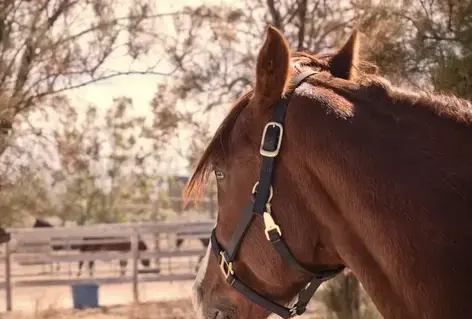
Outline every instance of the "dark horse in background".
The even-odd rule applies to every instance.
[[[69,247],[70,250],[78,250],[81,252],[113,251],[131,251],[131,240],[123,241],[123,237],[109,237],[84,237],[83,241],[92,240],[111,240],[115,239],[122,242],[112,243],[108,243],[74,244]],[[32,228],[43,228],[45,227],[50,228],[55,227],[48,222],[37,218]],[[125,274],[126,268],[128,261],[126,260],[119,260],[120,268],[120,272],[122,276]],[[146,251],[147,249],[145,242],[140,239],[138,245],[139,251]],[[93,276],[94,260],[89,260],[88,265],[90,276]],[[63,245],[51,245],[54,251],[68,249]],[[141,264],[145,267],[150,267],[150,259],[141,259]],[[81,275],[81,271],[84,261],[79,261],[77,277]]]
[[[9,233],[7,233],[5,229],[1,227],[0,228],[0,244],[2,244],[10,241],[11,237]]]

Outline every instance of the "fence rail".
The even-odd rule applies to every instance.
[[[196,276],[192,274],[166,274],[158,277],[143,277],[139,279],[139,283],[152,282],[167,282],[189,280],[193,280]],[[133,283],[133,276],[125,276],[123,277],[118,277],[98,278],[92,280],[98,284],[112,284]],[[46,287],[64,285],[64,280],[60,279],[49,279],[45,280],[35,280],[34,283],[35,287],[39,287],[43,286]],[[90,283],[90,279],[71,279],[66,282],[70,285],[80,283]],[[15,283],[15,287],[22,288],[27,287],[31,287],[31,281],[22,281],[21,282]],[[6,289],[5,283],[0,283],[0,289]]]
[[[93,278],[98,283],[122,283],[131,282],[134,300],[139,302],[138,277],[140,282],[179,280],[188,280],[194,278],[195,274],[194,270],[187,272],[178,267],[179,273],[172,273],[171,260],[188,260],[201,258],[207,252],[204,246],[208,241],[211,231],[215,224],[215,220],[204,220],[202,221],[178,221],[153,223],[115,224],[68,227],[10,229],[6,230],[11,234],[11,241],[5,244],[5,250],[3,258],[5,273],[5,280],[0,286],[6,290],[6,311],[12,311],[12,287],[44,286],[61,285],[81,282],[85,279],[61,278],[35,279],[18,279],[12,280],[12,263],[20,265],[15,270],[27,265],[70,263],[94,261],[132,260],[132,276],[127,276],[103,278]],[[160,265],[162,260],[167,260],[169,273],[159,273],[164,267],[151,276],[138,276],[139,273],[153,273],[152,269],[146,271],[138,269],[139,260],[153,260]],[[200,242],[199,248],[180,248],[170,244],[179,240],[195,240]],[[152,249],[140,250],[140,241],[149,242],[151,237]],[[94,246],[100,251],[81,251],[77,248],[85,246],[89,247]]]
[[[84,261],[106,261],[132,259],[133,257],[132,252],[96,252],[94,253],[82,253],[74,255],[67,255],[63,256],[59,255],[19,254],[12,257],[13,261],[19,264],[31,264],[66,263]],[[166,251],[162,251],[157,253],[144,251],[139,253],[139,259],[158,258],[167,258],[190,257],[197,257],[205,254],[206,250],[204,249],[187,249],[189,250]]]
[[[205,220],[201,221],[177,221],[153,223],[119,224],[94,225],[86,226],[47,228],[13,228],[5,230],[10,233],[12,241],[20,239],[27,241],[40,241],[51,240],[51,238],[96,237],[96,238],[105,237],[127,237],[131,236],[136,232],[141,234],[148,233],[173,234],[191,232],[210,232],[215,224],[215,220]]]

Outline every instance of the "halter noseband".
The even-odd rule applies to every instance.
[[[283,134],[283,122],[289,101],[295,89],[310,76],[316,73],[315,71],[306,71],[297,75],[293,82],[293,89],[276,104],[272,121],[266,124],[263,132],[260,149],[260,153],[263,157],[259,180],[254,186],[252,191],[253,199],[246,208],[241,219],[238,224],[226,252],[221,246],[216,237],[216,226],[211,232],[211,249],[216,256],[221,270],[227,282],[247,298],[269,311],[277,314],[283,318],[290,318],[304,313],[307,305],[320,285],[325,281],[335,277],[344,269],[343,265],[332,267],[322,267],[312,270],[307,269],[299,263],[293,255],[282,237],[282,231],[273,218],[271,212],[271,202],[273,194],[271,183],[275,160],[280,150]],[[244,284],[237,277],[233,268],[234,258],[244,236],[252,221],[254,215],[262,215],[265,226],[265,235],[281,256],[284,263],[302,272],[309,274],[312,279],[299,293],[297,302],[293,307],[287,308],[269,300]]]

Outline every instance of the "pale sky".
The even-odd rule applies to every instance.
[[[153,96],[157,85],[161,81],[168,81],[172,79],[168,77],[162,77],[154,75],[137,75],[133,76],[126,76],[113,79],[88,86],[70,93],[69,96],[82,104],[95,103],[99,106],[104,106],[111,105],[114,96],[125,95],[133,98],[137,108],[146,108]],[[236,1],[232,0],[182,0],[170,1],[156,0],[157,6],[159,12],[170,12],[177,11],[185,6],[192,5],[194,6],[204,4],[229,4]],[[109,65],[118,70],[122,65],[127,66],[129,63],[126,58],[113,60],[115,62]],[[170,66],[163,61],[159,64],[163,71],[169,70]],[[156,60],[144,61],[144,63],[152,64]]]

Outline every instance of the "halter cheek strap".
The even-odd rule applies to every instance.
[[[339,274],[346,267],[339,265],[334,267],[322,266],[309,270],[296,260],[283,238],[280,226],[274,221],[271,210],[271,202],[273,195],[273,190],[271,185],[276,156],[280,153],[283,134],[283,123],[287,107],[294,90],[305,80],[317,72],[307,71],[297,75],[294,80],[293,90],[276,104],[272,121],[266,124],[261,141],[260,153],[263,157],[259,180],[254,186],[252,193],[252,200],[247,206],[233,234],[229,246],[225,251],[216,238],[216,227],[211,234],[211,249],[217,258],[220,269],[227,282],[242,294],[255,303],[269,311],[278,315],[283,318],[290,318],[304,313],[307,305],[321,284]],[[312,279],[298,294],[298,299],[295,305],[289,308],[278,304],[261,295],[240,281],[237,277],[233,268],[233,261],[241,243],[255,215],[262,216],[265,227],[264,231],[267,239],[277,251],[285,264],[299,271],[310,275]]]

